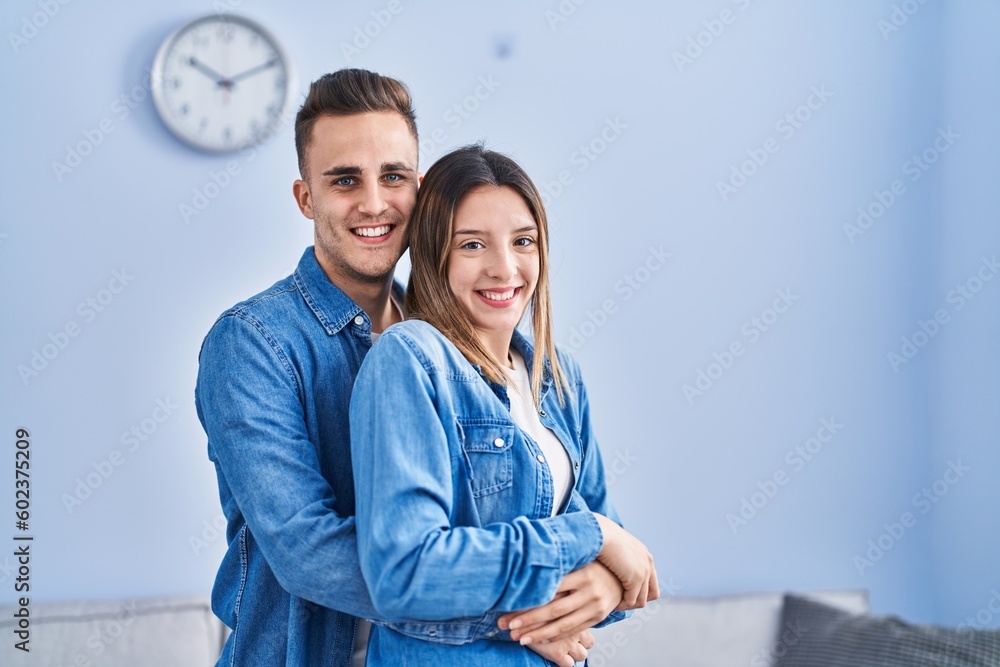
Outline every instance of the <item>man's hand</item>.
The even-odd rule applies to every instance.
[[[644,544],[607,517],[594,513],[603,532],[604,543],[597,559],[605,565],[618,577],[625,589],[623,599],[615,610],[621,610],[641,608],[648,602],[659,598],[658,581],[652,556]]]
[[[623,587],[617,577],[602,563],[595,561],[565,576],[560,584],[555,598],[545,605],[521,612],[506,614],[498,619],[500,629],[510,629],[512,638],[532,648],[550,641],[561,642],[571,638],[602,621],[622,601]]]
[[[526,647],[560,667],[573,667],[574,663],[586,660],[588,654],[587,650],[594,646],[595,640],[590,631],[585,630],[570,638],[563,639],[543,644],[534,642]]]

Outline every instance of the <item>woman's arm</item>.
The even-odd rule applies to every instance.
[[[481,527],[452,526],[455,468],[467,465],[461,453],[452,456],[438,410],[436,384],[410,342],[397,331],[387,331],[369,353],[356,380],[351,407],[351,429],[360,565],[376,610],[388,620],[442,620],[537,606],[551,600],[564,576],[595,559],[602,545],[601,527],[591,512],[576,512],[532,521],[525,517]]]

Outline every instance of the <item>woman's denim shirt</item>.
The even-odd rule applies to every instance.
[[[516,643],[488,641],[501,635],[495,621],[505,612],[538,606],[550,601],[563,577],[595,559],[602,545],[601,530],[590,509],[618,520],[607,494],[602,459],[591,429],[586,391],[575,360],[561,350],[558,356],[571,389],[561,405],[546,363],[539,418],[566,447],[575,476],[572,494],[560,512],[552,517],[554,491],[551,472],[537,443],[512,421],[506,389],[487,381],[447,338],[426,322],[411,320],[389,327],[368,353],[355,382],[350,415],[359,559],[374,607],[392,626],[372,627],[368,664],[501,665],[546,663],[540,657]],[[515,331],[512,345],[531,366],[534,350],[527,339]],[[606,623],[627,616],[616,612]]]

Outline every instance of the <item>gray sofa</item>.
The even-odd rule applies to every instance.
[[[11,667],[209,667],[216,662],[227,630],[212,613],[207,596],[175,597],[59,603],[32,603],[30,610],[30,654],[14,649],[15,606],[0,607],[0,636],[6,637],[0,647],[0,666]],[[674,667],[768,667],[782,644],[778,643],[782,593],[762,593],[705,598],[680,596],[658,601],[633,615],[630,620],[596,631],[598,645],[591,651],[591,667],[641,667],[667,665]],[[857,614],[869,610],[865,591],[837,591],[811,594],[816,599]]]

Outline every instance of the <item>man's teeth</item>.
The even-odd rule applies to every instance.
[[[500,301],[508,300],[513,297],[515,290],[512,289],[504,292],[495,292],[483,291],[479,293],[489,300]]]
[[[354,234],[365,237],[376,237],[388,234],[392,227],[388,225],[383,226],[366,228],[358,228],[352,231]]]

